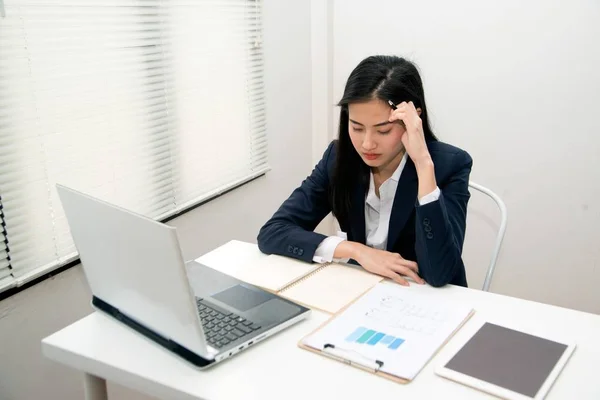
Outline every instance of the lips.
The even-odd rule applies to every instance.
[[[363,153],[364,158],[369,160],[373,160],[377,159],[380,155],[379,154],[367,153]]]

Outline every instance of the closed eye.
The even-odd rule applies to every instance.
[[[362,132],[363,130],[363,129],[359,127],[354,126],[352,127],[354,132]]]
[[[388,134],[391,132],[391,129],[390,129],[386,131],[378,131],[378,133],[383,135]]]

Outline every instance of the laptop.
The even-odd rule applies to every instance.
[[[194,261],[184,262],[175,228],[58,184],[57,189],[85,275],[92,292],[92,304],[95,309],[102,311],[202,370],[218,363],[308,317],[310,313],[309,309]]]

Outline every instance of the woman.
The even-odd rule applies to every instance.
[[[355,261],[368,271],[392,279],[401,284],[408,285],[407,277],[418,284],[426,283],[438,287],[449,283],[467,287],[465,268],[461,257],[469,198],[468,183],[473,160],[466,152],[437,140],[430,127],[421,78],[415,66],[405,59],[392,56],[373,56],[365,59],[354,69],[348,79],[340,106],[339,138],[331,143],[309,177],[291,195],[259,232],[258,246],[263,253],[284,255],[309,262]],[[331,211],[336,218],[342,231],[338,236],[327,237],[312,231]]]

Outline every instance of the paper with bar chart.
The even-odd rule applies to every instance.
[[[433,355],[469,316],[473,310],[470,306],[459,303],[439,302],[420,292],[391,283],[379,283],[347,309],[335,317],[322,328],[303,340],[305,345],[322,350],[326,344],[333,345],[338,352],[358,355],[365,359],[384,362],[380,370],[408,380],[412,380]]]

